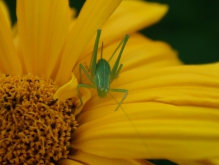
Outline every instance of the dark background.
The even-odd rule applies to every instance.
[[[219,0],[185,0],[181,1],[171,0],[147,0],[150,1],[163,3],[169,5],[170,9],[166,16],[158,23],[146,29],[143,29],[141,32],[147,36],[155,40],[162,40],[168,42],[173,48],[179,52],[179,58],[187,64],[200,64],[214,62],[219,61],[219,48],[218,44],[219,36]],[[11,12],[11,16],[14,22],[16,20],[15,11],[15,0],[6,0],[6,2],[10,8]],[[86,0],[70,0],[70,5],[78,9],[78,12]],[[175,165],[168,161],[162,160],[150,160],[157,165]]]
[[[148,36],[153,39],[161,39],[171,44],[173,48],[177,50],[181,59],[187,64],[198,63],[205,63],[214,62],[219,60],[219,47],[218,43],[219,39],[219,0],[184,0],[180,1],[170,0],[156,0],[159,2],[168,4],[170,8],[166,16],[157,24],[142,31]]]

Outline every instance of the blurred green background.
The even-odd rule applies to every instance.
[[[144,29],[140,32],[155,40],[162,40],[168,42],[173,48],[179,52],[179,58],[187,64],[200,64],[214,62],[219,61],[219,48],[218,44],[219,36],[219,0],[209,0],[211,1],[203,0],[185,0],[181,1],[171,0],[148,0],[150,1],[163,3],[169,5],[170,9],[166,16],[158,23],[146,29]],[[11,17],[14,21],[16,20],[15,11],[16,0],[5,0],[11,11]],[[79,11],[85,1],[86,0],[71,0],[70,3],[71,6],[77,8]],[[165,160],[150,160],[157,165],[173,165],[175,164]]]
[[[173,48],[177,50],[181,59],[186,63],[190,64],[195,63],[205,63],[214,62],[219,60],[219,0],[209,0],[211,1],[203,0],[185,0],[181,1],[169,0],[158,0],[154,2],[164,3],[169,5],[169,11],[165,17],[157,24],[142,31],[145,34],[151,38],[156,39],[160,39],[165,41],[171,44]]]

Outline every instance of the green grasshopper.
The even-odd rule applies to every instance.
[[[117,78],[123,66],[123,64],[119,64],[124,48],[129,38],[129,35],[126,35],[115,50],[108,61],[102,58],[102,52],[103,46],[102,44],[101,53],[101,58],[96,63],[97,59],[97,55],[99,42],[101,32],[100,28],[97,31],[96,41],[95,42],[92,56],[89,69],[90,73],[90,75],[83,65],[81,63],[79,66],[80,81],[77,87],[78,96],[79,96],[81,104],[80,106],[84,104],[83,103],[80,92],[80,88],[96,88],[99,97],[102,98],[106,97],[108,93],[112,96],[109,92],[120,92],[124,93],[123,97],[116,108],[115,111],[117,111],[121,105],[128,94],[128,90],[124,89],[112,89],[110,88],[110,84]],[[112,69],[112,71],[109,64],[109,63],[112,58],[120,47],[122,45],[121,49]],[[84,73],[91,83],[92,84],[83,84],[82,82],[81,75],[81,71],[82,69]]]

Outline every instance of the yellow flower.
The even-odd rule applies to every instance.
[[[196,66],[184,66],[178,59],[175,51],[165,43],[158,41],[153,41],[135,32],[158,21],[167,12],[167,6],[154,3],[148,3],[141,1],[101,0],[87,0],[83,7],[78,18],[72,18],[72,12],[69,7],[67,0],[47,0],[43,1],[33,0],[31,1],[17,1],[17,26],[13,30],[13,35],[1,10],[0,13],[0,64],[1,82],[0,98],[1,113],[0,127],[1,131],[0,140],[0,163],[13,164],[31,164],[35,163],[48,164],[58,160],[59,165],[95,164],[114,165],[133,165],[152,164],[144,159],[168,159],[183,164],[189,163],[206,164],[210,162],[216,164],[219,150],[219,111],[219,64]],[[96,30],[102,28],[101,39],[104,43],[103,56],[108,59],[123,36],[128,32],[131,36],[121,60],[124,65],[118,78],[113,82],[111,87],[127,89],[130,93],[119,110],[114,112],[117,103],[110,97],[99,99],[96,90],[81,89],[84,107],[76,108],[80,103],[77,97],[76,87],[79,76],[78,69],[78,64],[82,63],[89,66]],[[71,153],[68,154],[69,140],[71,132]],[[122,96],[118,94],[113,95],[119,101]],[[89,83],[84,75],[83,82]],[[68,159],[63,159],[68,155]]]

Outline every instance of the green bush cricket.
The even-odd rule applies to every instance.
[[[129,38],[129,35],[127,34],[120,43],[115,50],[111,56],[108,61],[102,58],[103,45],[102,43],[101,52],[101,58],[96,63],[97,59],[97,55],[99,43],[100,35],[101,35],[101,31],[99,28],[97,31],[96,40],[94,45],[93,52],[90,64],[88,71],[85,68],[81,63],[79,66],[79,74],[80,76],[79,83],[77,86],[77,90],[78,94],[81,104],[79,107],[83,105],[83,103],[80,92],[80,88],[96,88],[97,90],[98,95],[101,99],[107,96],[107,94],[111,95],[113,98],[118,104],[115,110],[116,111],[118,110],[128,94],[128,90],[124,89],[112,89],[110,88],[110,84],[117,78],[124,64],[120,64],[120,59],[121,57],[126,44]],[[138,130],[138,129],[129,116],[122,107],[122,109],[125,115],[128,119],[139,137],[143,145],[146,146],[144,140],[141,135],[141,134]],[[115,98],[108,92],[119,92],[124,93],[124,94],[120,102],[117,102]],[[112,71],[109,64],[109,63],[120,47],[121,47],[120,51],[112,69]],[[83,84],[82,82],[81,75],[81,71],[82,69],[84,73],[91,83],[92,84]],[[88,72],[89,70],[90,72],[90,76]]]
[[[106,97],[109,92],[120,92],[124,93],[124,94],[121,100],[115,110],[116,111],[118,110],[121,105],[128,94],[128,90],[124,89],[114,89],[110,88],[110,84],[117,78],[123,66],[123,64],[118,64],[120,63],[120,59],[121,57],[126,44],[129,38],[129,34],[128,36],[127,34],[117,47],[113,53],[108,61],[102,58],[102,52],[103,46],[102,44],[101,53],[101,58],[100,58],[97,63],[97,55],[99,43],[100,35],[101,35],[101,31],[99,28],[97,31],[96,41],[95,42],[92,56],[89,69],[90,73],[90,76],[88,72],[82,64],[79,65],[79,72],[80,78],[78,86],[77,84],[77,89],[78,95],[80,99],[81,105],[79,106],[83,105],[83,103],[80,92],[80,88],[96,88],[99,97],[102,98]],[[112,69],[112,71],[109,64],[109,63],[112,58],[120,47],[121,47],[121,49]],[[91,83],[92,84],[83,84],[82,82],[81,75],[81,71],[82,69],[84,73]]]

